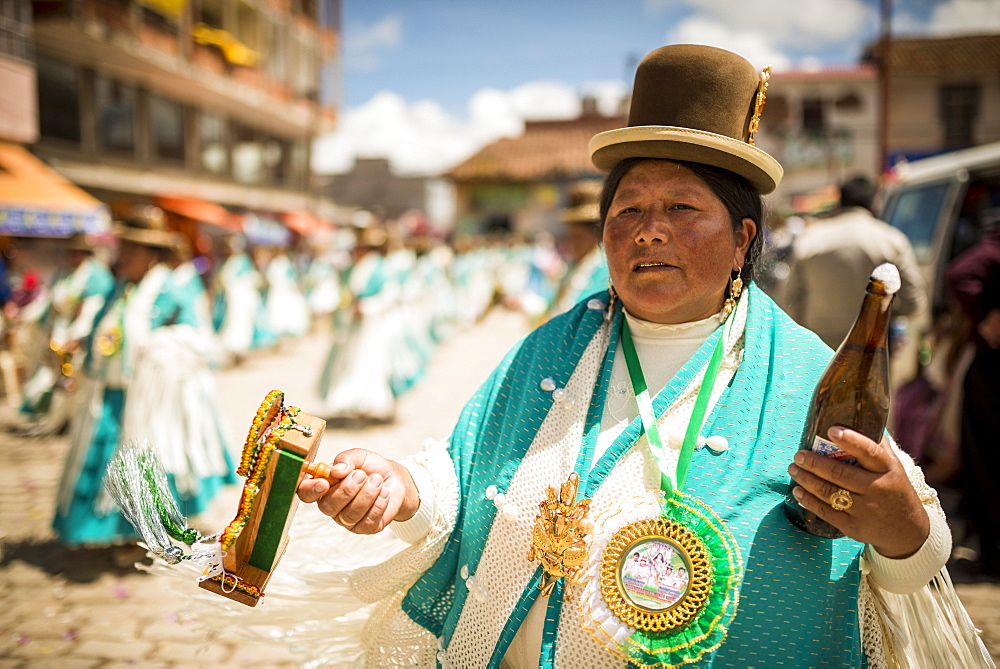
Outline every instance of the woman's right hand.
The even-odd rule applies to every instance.
[[[372,451],[361,449],[349,449],[338,454],[332,464],[330,479],[308,478],[298,485],[297,494],[304,503],[316,503],[320,511],[355,534],[374,534],[381,531],[394,520],[403,521],[412,517],[419,507],[418,491],[406,467],[399,463],[385,458]]]

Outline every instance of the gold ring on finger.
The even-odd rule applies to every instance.
[[[348,523],[343,520],[339,513],[336,517],[336,521],[344,527],[349,530],[351,530],[357,525],[359,521],[352,523]]]
[[[830,496],[829,501],[831,508],[837,511],[845,511],[849,509],[853,506],[853,498],[850,492],[842,488],[839,488]]]

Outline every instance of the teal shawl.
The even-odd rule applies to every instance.
[[[739,546],[745,565],[738,612],[722,647],[704,656],[699,666],[760,666],[785,663],[789,666],[862,666],[857,606],[862,545],[847,539],[831,541],[810,536],[789,525],[781,506],[789,485],[787,467],[796,451],[813,390],[832,353],[815,334],[794,323],[768,296],[751,284],[744,294],[749,301],[743,361],[703,426],[703,436],[724,435],[731,447],[719,455],[699,448],[692,461],[685,491],[709,504],[728,526]],[[564,388],[591,339],[599,332],[604,313],[585,302],[534,331],[510,352],[466,406],[452,434],[449,451],[457,473],[460,495],[455,527],[439,559],[405,595],[403,609],[412,620],[448,643],[468,594],[459,574],[462,565],[475,572],[497,509],[481,492],[491,484],[505,492],[553,402],[551,394],[539,388],[541,379],[550,378]],[[720,332],[715,332],[653,401],[658,416],[705,366]],[[581,496],[590,496],[618,460],[643,434],[638,417],[598,461]],[[609,349],[591,400],[588,425],[600,419],[622,316],[616,309]],[[494,651],[492,665],[498,664],[538,590],[526,582],[524,593]],[[594,296],[607,303],[607,292]]]

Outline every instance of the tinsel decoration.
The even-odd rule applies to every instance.
[[[144,442],[128,441],[120,447],[108,465],[104,480],[104,488],[115,501],[122,514],[133,526],[151,552],[168,564],[175,564],[188,559],[203,566],[213,566],[221,563],[216,536],[203,536],[197,529],[190,527],[179,509],[168,482],[163,465],[155,448]],[[173,541],[189,546],[192,553],[187,553]]]

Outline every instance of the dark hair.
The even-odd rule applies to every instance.
[[[751,218],[757,225],[756,233],[748,248],[742,273],[743,280],[748,281],[753,278],[755,263],[761,252],[763,243],[764,207],[762,196],[745,178],[727,170],[693,162],[683,161],[668,161],[685,167],[706,183],[715,196],[719,198],[729,213],[733,229],[738,232],[742,227],[742,219]],[[650,158],[628,158],[619,162],[609,173],[605,179],[600,201],[601,222],[606,221],[610,206],[621,180],[633,167]]]
[[[845,207],[856,206],[871,210],[871,206],[876,190],[875,184],[865,177],[861,176],[857,176],[844,182],[840,187],[840,203],[841,207]]]

